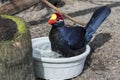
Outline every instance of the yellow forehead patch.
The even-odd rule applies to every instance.
[[[57,18],[57,15],[56,14],[52,14],[50,19],[56,20],[55,19]]]

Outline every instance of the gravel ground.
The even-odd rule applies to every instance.
[[[84,70],[81,75],[80,75],[73,79],[71,80],[120,80],[120,25],[120,0],[92,0],[88,1],[74,0],[74,2],[70,2],[62,7],[58,8],[60,9],[74,18],[80,21],[87,23],[91,16],[94,10],[98,8],[99,6],[108,5],[110,8],[111,6],[112,11],[110,15],[101,26],[95,34],[94,37],[90,43],[91,49],[91,53],[87,58]],[[16,15],[22,17],[29,23],[30,23],[30,29],[32,38],[40,37],[44,36],[48,36],[51,26],[47,24],[47,21],[49,17],[49,13],[51,13],[51,11],[50,9],[45,7],[46,8],[40,9],[32,7],[31,8]],[[67,19],[65,19],[66,23],[72,24],[74,23]]]

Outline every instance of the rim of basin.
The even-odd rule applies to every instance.
[[[74,62],[74,61],[80,60],[87,57],[87,56],[90,53],[90,46],[89,45],[86,45],[86,49],[85,52],[83,52],[82,54],[76,56],[73,56],[73,57],[67,57],[67,58],[47,58],[47,57],[40,57],[40,56],[35,56],[33,55],[33,58],[38,61],[42,61],[42,62],[53,62],[53,63],[62,63],[62,62]],[[36,41],[47,41],[48,42],[49,41],[49,38],[47,37],[34,38],[34,39],[32,39],[32,45],[34,45],[34,44]],[[34,53],[33,53],[34,54]]]

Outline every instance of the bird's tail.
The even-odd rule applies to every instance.
[[[96,31],[101,24],[107,17],[110,13],[111,11],[111,9],[109,7],[105,6],[98,8],[93,14],[90,20],[86,26],[85,29],[86,27],[86,31],[85,38],[87,44],[90,40],[91,40],[92,36]]]

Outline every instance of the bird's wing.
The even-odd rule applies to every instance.
[[[72,28],[67,30],[65,38],[66,38],[67,42],[71,49],[80,49],[84,44],[83,45],[85,38],[84,40],[85,33],[85,29],[84,29],[80,27],[70,27]]]

